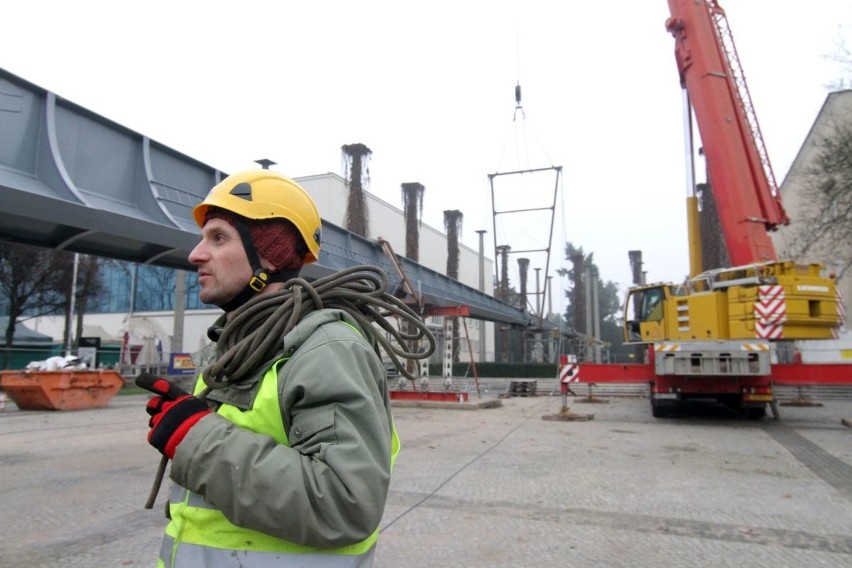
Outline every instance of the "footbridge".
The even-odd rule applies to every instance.
[[[185,270],[195,270],[186,258],[198,240],[198,229],[192,218],[191,209],[227,174],[101,116],[0,68],[0,240],[15,242]],[[401,256],[402,269],[428,307],[470,306],[470,317],[512,325],[527,325],[530,317],[521,310]],[[362,237],[323,221],[323,249],[319,262],[306,268],[303,275],[314,279],[351,266],[366,264],[382,267],[388,275],[393,289],[402,291],[402,279],[379,243]]]

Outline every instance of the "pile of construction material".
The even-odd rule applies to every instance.
[[[525,380],[523,381],[510,381],[506,394],[510,397],[533,397],[537,395],[537,380]]]

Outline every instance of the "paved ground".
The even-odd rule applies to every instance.
[[[646,399],[613,397],[608,404],[571,404],[575,413],[595,413],[594,421],[556,422],[541,419],[559,412],[559,397],[503,398],[501,408],[466,410],[396,407],[395,418],[404,446],[397,464],[376,560],[376,567],[683,566],[852,566],[852,430],[840,422],[852,414],[852,401],[833,400],[818,408],[781,407],[782,421],[748,422],[711,407],[698,407],[692,415],[663,420],[652,419]],[[144,396],[117,396],[106,409],[68,412],[10,411],[0,413],[0,567],[104,567],[153,566],[163,524],[162,495],[152,511],[143,508],[160,455],[145,442]]]

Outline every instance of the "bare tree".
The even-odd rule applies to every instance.
[[[568,278],[569,284],[564,296],[570,300],[564,315],[566,327],[570,333],[575,332],[581,336],[591,335],[593,331],[587,328],[587,306],[586,291],[587,277],[598,282],[598,308],[601,320],[601,336],[612,352],[616,351],[626,360],[633,349],[623,346],[622,328],[622,308],[618,285],[612,281],[604,281],[600,279],[600,271],[594,260],[594,253],[585,253],[582,247],[578,247],[569,242],[565,245],[565,259],[571,263],[571,269],[560,268],[557,273]],[[578,354],[582,355],[582,351],[578,350]]]
[[[75,295],[75,314],[76,318],[73,347],[79,347],[79,340],[83,333],[83,319],[91,303],[104,289],[103,283],[100,277],[100,261],[97,257],[89,255],[80,255],[79,260],[76,286],[72,285],[67,288],[66,301],[66,317],[70,316],[70,293],[73,288]],[[69,344],[67,337],[65,344]]]
[[[369,233],[369,223],[365,192],[369,185],[369,162],[372,152],[366,145],[359,143],[341,146],[345,164],[345,176],[349,183],[349,192],[346,213],[346,229],[363,237],[367,237]]]
[[[815,256],[825,263],[835,265],[838,271],[838,276],[842,276],[852,263],[852,251],[847,244],[852,242],[852,115],[848,114],[833,119],[825,134],[815,142],[816,152],[800,178],[803,203],[808,204],[800,211],[796,224],[798,228],[796,239],[791,245],[792,257]]]
[[[8,313],[8,323],[5,333],[3,368],[8,367],[10,351],[14,341],[15,325],[20,322],[23,316],[32,317],[54,313],[63,309],[66,304],[65,290],[72,268],[69,255],[47,249],[4,242],[0,242],[0,289],[3,293]]]
[[[847,41],[847,37],[852,28],[849,24],[840,24],[838,27],[838,37],[836,43],[836,51],[826,58],[838,65],[840,72],[840,77],[828,86],[830,90],[835,91],[849,89],[852,84],[850,80],[852,77],[852,48]]]
[[[139,265],[137,269],[135,310],[142,311],[174,310],[174,291],[178,274],[176,270],[165,267],[145,265]]]
[[[569,296],[570,300],[566,315],[566,322],[569,329],[573,329],[580,333],[588,335],[586,327],[586,317],[585,268],[587,264],[592,262],[591,254],[586,256],[581,246],[576,248],[570,243],[566,243],[566,259],[571,262],[572,268],[566,271],[570,281]]]

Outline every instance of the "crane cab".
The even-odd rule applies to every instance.
[[[658,283],[630,288],[624,304],[624,337],[626,343],[655,343],[663,341],[705,341],[738,339],[742,340],[765,339],[769,340],[828,339],[833,337],[842,321],[843,308],[837,295],[833,278],[822,276],[818,265],[801,266],[785,261],[706,272],[679,285]]]
[[[673,298],[684,296],[685,292],[682,287],[669,284],[651,284],[630,289],[625,300],[624,311],[624,325],[623,330],[626,343],[651,343],[665,339],[667,335],[667,326],[673,307],[672,302]]]

